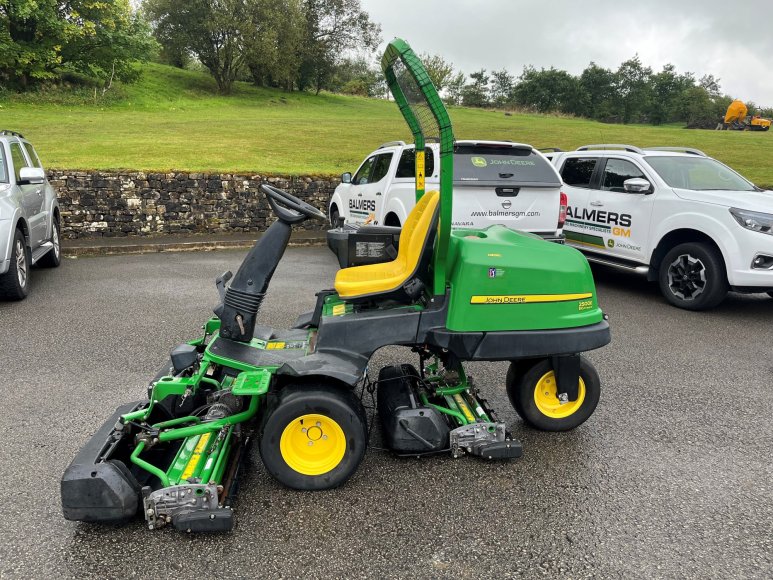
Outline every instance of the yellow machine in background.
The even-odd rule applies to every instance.
[[[748,116],[748,107],[740,100],[734,100],[729,106],[722,122],[717,125],[717,130],[742,130],[765,131],[769,130],[771,125],[771,119],[762,118],[758,115]]]

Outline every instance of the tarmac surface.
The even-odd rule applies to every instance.
[[[66,259],[58,270],[33,270],[30,297],[21,303],[0,303],[0,388],[4,406],[0,418],[0,471],[5,474],[0,511],[0,578],[126,578],[389,577],[452,578],[509,577],[538,578],[770,578],[773,574],[773,358],[773,300],[763,295],[733,295],[714,312],[691,313],[668,306],[655,288],[636,276],[595,268],[601,306],[610,314],[613,344],[589,354],[604,382],[599,408],[584,425],[570,433],[543,433],[526,428],[509,405],[503,387],[506,363],[470,364],[469,369],[484,394],[525,447],[521,460],[494,463],[468,458],[401,459],[371,447],[356,475],[342,489],[312,493],[283,489],[264,471],[255,445],[242,484],[235,531],[222,536],[186,535],[170,529],[148,531],[141,519],[124,527],[95,526],[63,520],[59,500],[59,478],[80,447],[120,403],[138,399],[172,346],[196,336],[217,301],[214,278],[227,269],[237,270],[244,250]],[[327,248],[290,248],[277,271],[258,319],[263,323],[286,327],[314,304],[314,291],[331,286],[337,262]],[[414,359],[408,349],[392,347],[377,352],[370,368]],[[371,444],[382,444],[376,429]]]

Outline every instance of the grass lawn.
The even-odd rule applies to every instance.
[[[0,100],[0,128],[19,130],[35,144],[44,163],[51,168],[170,170],[329,175],[354,170],[362,157],[384,141],[411,138],[394,102],[326,94],[287,93],[237,84],[233,96],[213,96],[214,83],[204,74],[149,63],[139,83],[118,88],[121,98],[112,98],[108,104],[79,103],[77,99],[53,95],[36,100],[29,95]],[[686,130],[679,127],[625,126],[549,116],[514,114],[508,117],[501,112],[459,108],[450,109],[457,138],[504,139],[529,143],[539,147],[553,146],[569,149],[588,143],[628,143],[641,146],[672,145],[696,147],[726,163],[760,185],[773,186],[773,133]]]

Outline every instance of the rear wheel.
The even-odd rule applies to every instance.
[[[668,252],[660,265],[659,282],[662,294],[672,305],[689,310],[706,310],[716,307],[725,297],[729,289],[725,268],[719,251],[714,247],[704,243],[690,242],[678,245]]]
[[[579,390],[576,401],[561,401],[558,396],[555,375],[549,360],[539,361],[520,375],[508,372],[507,392],[513,407],[526,423],[537,429],[545,431],[564,431],[573,429],[585,422],[593,413],[598,403],[600,395],[600,380],[594,366],[586,359],[581,356]]]
[[[289,386],[280,392],[277,402],[270,411],[264,422],[260,444],[260,453],[267,471],[283,485],[299,490],[322,490],[340,486],[354,474],[363,458],[367,442],[367,424],[364,410],[360,401],[349,391],[342,388],[322,386]]]
[[[60,266],[61,260],[60,233],[60,227],[59,220],[55,219],[52,225],[52,229],[51,242],[53,246],[51,250],[50,250],[37,262],[40,266],[52,268]]]
[[[330,208],[329,215],[329,219],[332,227],[334,228],[336,227],[340,217],[340,213],[338,209],[336,204],[333,204]]]
[[[20,300],[26,297],[28,292],[29,274],[30,261],[23,232],[17,228],[12,243],[11,257],[8,271],[4,274],[0,276],[0,297],[11,300]]]

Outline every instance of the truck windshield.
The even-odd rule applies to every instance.
[[[560,182],[554,169],[543,157],[531,149],[506,145],[482,144],[459,144],[454,149],[454,182],[458,184],[481,184],[549,187],[560,187]]]
[[[737,191],[758,191],[757,187],[723,164],[715,160],[703,157],[673,156],[646,156],[645,160],[670,187],[700,191],[718,190]]]

